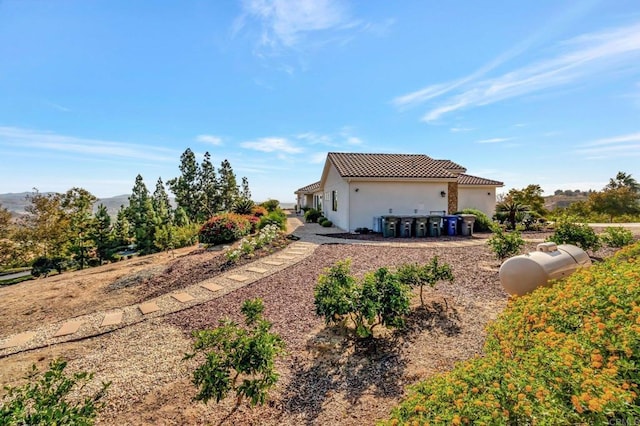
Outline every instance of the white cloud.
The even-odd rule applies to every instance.
[[[233,32],[236,33],[245,27],[248,18],[254,18],[261,22],[262,30],[259,44],[263,46],[275,47],[282,46],[289,48],[299,44],[306,34],[323,31],[341,29],[348,29],[355,26],[354,22],[350,19],[344,3],[336,0],[244,0],[242,4],[244,13],[234,23]]]
[[[210,144],[217,146],[222,145],[222,140],[220,137],[213,135],[208,135],[202,134],[204,135],[199,135],[196,137],[196,141],[198,142]]]
[[[21,148],[27,147],[60,152],[87,155],[93,155],[101,159],[108,157],[131,159],[140,159],[158,161],[176,161],[176,151],[152,146],[92,139],[61,135],[51,132],[11,127],[0,127],[0,145],[13,146]]]
[[[634,142],[640,142],[640,132],[636,133],[618,136],[607,138],[599,139],[586,144],[585,146],[595,146],[617,144],[621,143]]]
[[[576,152],[581,155],[586,159],[592,160],[596,160],[612,158],[629,157],[635,157],[640,156],[640,132],[630,134],[622,135],[599,139],[582,145],[584,148],[577,149]]]
[[[509,141],[513,139],[514,138],[488,138],[490,139],[485,139],[476,141],[476,143],[482,144],[486,144],[499,143]]]
[[[459,127],[455,127],[450,129],[450,132],[455,133],[462,132],[466,132],[474,130],[475,129],[469,128]]]
[[[518,49],[501,56],[492,62],[466,77],[446,83],[438,83],[399,97],[392,101],[398,106],[410,106],[439,98],[443,99],[423,115],[422,120],[428,122],[437,120],[446,114],[465,108],[478,107],[556,87],[582,83],[588,79],[619,70],[622,67],[640,70],[640,22],[629,26],[583,35],[561,43],[557,47],[560,52],[555,56],[521,67],[491,78],[480,78],[524,49]]]
[[[360,138],[352,136],[348,136],[346,140],[346,143],[350,145],[361,145],[363,142]]]
[[[240,144],[243,148],[251,149],[263,152],[274,152],[290,154],[295,154],[303,152],[303,149],[294,145],[288,140],[286,138],[272,137],[267,137],[265,138],[260,138],[254,141],[248,141]]]

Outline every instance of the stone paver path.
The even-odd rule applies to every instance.
[[[27,350],[92,336],[167,314],[189,307],[198,305],[229,293],[269,275],[274,274],[312,255],[319,244],[336,243],[337,239],[317,234],[341,233],[345,231],[334,228],[323,228],[316,224],[305,224],[297,217],[291,217],[289,221],[290,228],[299,239],[280,252],[188,287],[179,292],[168,293],[140,304],[121,307],[120,311],[98,312],[85,315],[56,324],[47,324],[31,331],[13,335],[0,336],[0,357]],[[340,243],[349,244],[376,245],[402,247],[465,247],[485,244],[487,240],[475,238],[467,240],[445,241],[431,241],[427,238],[419,241],[415,239],[405,242],[395,240],[391,242],[378,241],[339,240]]]
[[[172,297],[182,303],[190,302],[191,301],[195,299],[193,296],[185,292],[180,292],[182,293],[176,293],[171,295]]]

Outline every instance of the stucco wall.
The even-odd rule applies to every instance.
[[[373,228],[373,218],[385,215],[427,215],[432,211],[447,211],[448,198],[440,195],[441,191],[448,191],[447,182],[430,183],[414,182],[362,182],[352,181],[349,185],[350,209],[348,228],[342,228],[351,231],[361,227]]]
[[[482,211],[491,218],[495,214],[496,196],[496,188],[492,187],[459,186],[458,191],[458,211],[467,208],[474,208]]]
[[[348,229],[348,225],[349,220],[348,216],[349,212],[349,185],[339,174],[333,165],[331,165],[327,174],[327,178],[324,184],[324,192],[322,208],[325,217],[332,221],[334,225],[342,229]],[[332,191],[337,191],[337,210],[333,212],[332,205]]]

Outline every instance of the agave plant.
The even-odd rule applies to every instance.
[[[253,201],[247,198],[241,198],[235,202],[232,208],[232,211],[237,214],[248,215],[252,213],[252,210],[255,205]]]

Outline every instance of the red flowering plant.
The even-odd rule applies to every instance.
[[[252,224],[248,216],[231,213],[224,213],[224,214],[213,216],[202,226],[199,232],[199,242],[207,244],[221,244],[235,241],[248,234],[252,231]]]

